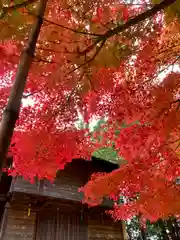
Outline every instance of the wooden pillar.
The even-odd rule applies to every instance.
[[[10,206],[11,205],[7,202],[5,206],[4,211],[1,222],[0,233],[0,240],[3,240],[6,232],[8,217],[8,210]]]
[[[124,221],[121,221],[122,223],[123,239],[124,240],[128,240],[128,235],[126,230],[126,226]]]
[[[34,227],[34,231],[33,240],[36,240],[37,239],[38,229],[38,214],[36,210],[35,215]],[[1,240],[1,239],[0,238],[0,240]]]

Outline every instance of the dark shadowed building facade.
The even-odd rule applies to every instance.
[[[53,184],[46,180],[44,180],[31,184],[20,177],[13,178],[11,182],[11,178],[4,175],[0,184],[0,187],[3,186],[0,191],[0,205],[1,223],[0,240],[99,240],[119,240],[126,239],[124,229],[122,222],[115,222],[104,213],[107,208],[112,206],[111,202],[107,200],[99,207],[88,208],[85,204],[82,204],[83,194],[78,192],[78,188],[84,185],[88,180],[93,172],[109,172],[118,167],[117,165],[101,160],[94,159],[91,161],[75,160],[71,163],[67,164],[63,171],[58,172],[56,180]]]

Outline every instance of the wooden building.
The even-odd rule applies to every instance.
[[[71,163],[67,164],[63,171],[58,172],[55,182],[52,184],[46,180],[38,181],[34,184],[31,184],[20,177],[15,177],[11,182],[11,178],[4,175],[0,184],[5,187],[0,188],[0,205],[1,223],[0,240],[99,240],[120,240],[125,239],[123,235],[123,227],[121,222],[115,222],[105,214],[105,210],[113,204],[109,201],[104,201],[102,205],[98,207],[89,208],[84,204],[82,204],[83,194],[78,192],[78,188],[82,186],[86,183],[93,172],[107,172],[111,171],[117,167],[117,165],[100,160],[94,159],[91,161],[75,160]]]

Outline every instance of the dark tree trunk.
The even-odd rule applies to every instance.
[[[141,232],[142,240],[146,240],[146,235],[145,230],[141,228]]]
[[[16,122],[19,117],[21,102],[26,83],[28,74],[31,66],[35,50],[36,44],[40,31],[40,30],[43,20],[44,13],[46,8],[47,0],[40,0],[39,7],[37,15],[37,18],[33,28],[30,34],[28,43],[26,49],[22,52],[15,80],[13,85],[11,89],[11,91],[7,105],[4,111],[0,125],[0,177],[1,179],[3,164],[4,166],[4,160],[7,154],[8,150],[14,130]]]
[[[175,217],[174,219],[170,218],[169,220],[168,218],[167,224],[169,232],[168,234],[172,240],[176,240],[180,239],[179,234],[179,228],[178,226]]]
[[[167,228],[164,221],[163,220],[159,220],[159,222],[158,220],[159,226],[162,230],[162,234],[163,240],[169,240],[169,237],[167,232]]]
[[[180,222],[178,222],[178,220],[176,218],[173,220],[176,231],[177,237],[177,239],[180,239]]]

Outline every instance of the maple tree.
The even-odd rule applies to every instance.
[[[28,80],[25,87],[26,76],[22,79],[18,77],[22,92],[16,97],[17,92],[13,88],[11,93],[7,107],[15,111],[16,117],[10,126],[6,120],[1,122],[1,130],[7,143],[5,147],[1,144],[4,139],[0,139],[1,165],[8,147],[15,124],[16,126],[9,154],[13,154],[14,162],[13,168],[8,170],[11,175],[22,175],[26,178],[33,180],[35,176],[53,181],[56,175],[56,171],[64,168],[65,164],[75,158],[89,159],[93,152],[103,147],[113,147],[119,157],[123,157],[128,162],[112,173],[94,175],[83,189],[86,201],[90,204],[99,204],[105,195],[117,200],[121,194],[127,198],[127,202],[123,204],[117,204],[111,214],[115,219],[125,219],[141,213],[142,219],[147,218],[152,221],[172,215],[179,215],[179,187],[175,183],[180,171],[178,152],[179,140],[179,86],[179,72],[172,69],[162,80],[158,81],[159,74],[163,73],[171,66],[179,65],[179,23],[175,16],[171,23],[165,22],[164,16],[161,10],[176,1],[165,0],[154,5],[150,2],[142,1],[138,3],[130,3],[115,1],[60,1],[54,0],[47,4],[45,15],[37,12],[36,1],[19,2],[2,7],[0,24],[1,30],[0,36],[2,40],[0,45],[1,61],[0,71],[1,77],[1,97],[0,106],[2,110],[5,106],[9,95],[10,88],[16,73],[20,54],[28,42],[28,35],[35,21],[40,22],[34,25],[40,30],[40,23],[43,22],[36,46],[35,54],[27,55],[28,67],[22,58],[19,69],[28,73]],[[86,126],[92,121],[93,117],[107,120],[98,130],[93,132],[94,141],[92,141],[92,134]],[[20,117],[17,122],[22,94],[27,99],[32,97],[32,106],[22,107]],[[82,115],[85,125],[82,129],[77,128],[76,123]],[[127,128],[122,128],[122,121],[128,124]],[[32,39],[35,48],[36,39]],[[12,116],[8,114],[8,118],[12,121]]]
[[[179,95],[179,71],[175,72],[172,68],[162,80],[157,81],[157,72],[162,72],[166,68],[175,64],[179,65],[179,58],[177,51],[179,38],[178,29],[179,23],[176,21],[169,26],[165,28],[158,39],[162,39],[158,42],[153,38],[149,46],[149,41],[145,43],[144,47],[135,58],[132,68],[128,65],[128,76],[124,65],[120,70],[122,85],[112,89],[110,97],[113,101],[106,102],[108,114],[111,113],[109,126],[111,130],[106,133],[102,133],[107,142],[103,142],[103,145],[109,146],[109,142],[113,142],[115,147],[119,154],[127,160],[128,164],[124,165],[112,173],[94,176],[90,182],[83,189],[86,197],[85,201],[90,204],[98,204],[102,201],[104,196],[110,196],[117,202],[113,211],[109,211],[115,219],[126,219],[141,213],[142,220],[150,219],[151,221],[155,221],[159,218],[165,218],[172,215],[179,215],[179,185],[176,184],[176,180],[179,176],[180,171],[179,158],[179,125],[180,121],[179,108],[180,104]],[[117,121],[121,122],[125,119],[127,122],[140,121],[127,128],[122,129],[121,125],[117,126]],[[127,197],[127,202],[123,204],[118,204],[118,198],[122,195]],[[98,107],[101,114],[105,109],[100,107],[97,101],[96,111]],[[177,38],[172,47],[174,33]],[[119,130],[119,135],[117,136],[114,130]],[[155,77],[156,81],[152,81]],[[168,53],[167,57],[165,52]]]

